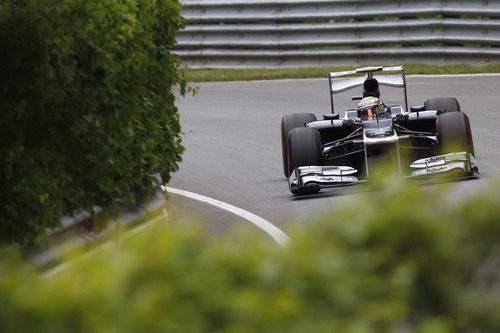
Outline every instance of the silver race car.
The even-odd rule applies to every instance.
[[[478,168],[474,155],[474,149],[468,115],[462,112],[456,98],[450,97],[433,98],[426,100],[423,105],[408,107],[407,93],[404,66],[386,67],[362,67],[351,71],[335,72],[329,73],[331,104],[331,113],[324,115],[322,120],[318,120],[313,113],[296,113],[283,116],[281,123],[281,130],[283,165],[284,174],[289,180],[290,191],[296,195],[315,193],[324,188],[355,184],[369,179],[375,165],[382,161],[391,165],[404,177],[422,178],[442,176],[446,175],[461,178],[478,176]],[[355,109],[346,110],[342,116],[336,113],[334,99],[335,95],[357,87],[361,88],[362,95],[353,97],[357,105]],[[380,97],[380,85],[403,89],[403,105],[385,105]]]

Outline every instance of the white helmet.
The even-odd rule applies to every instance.
[[[362,99],[358,105],[358,116],[363,119],[374,119],[378,113],[382,111],[382,104],[379,98],[371,96],[370,97],[366,97]]]

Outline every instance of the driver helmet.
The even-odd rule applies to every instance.
[[[358,115],[360,118],[370,120],[376,118],[376,115],[382,111],[382,104],[379,98],[373,96],[369,96],[362,99],[358,105]]]

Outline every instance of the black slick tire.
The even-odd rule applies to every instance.
[[[424,102],[425,108],[425,110],[436,110],[440,113],[452,112],[456,112],[461,110],[460,105],[457,99],[453,97],[441,97],[437,98],[428,99]]]
[[[296,167],[305,166],[322,166],[322,148],[320,134],[316,129],[305,127],[303,128],[296,128],[291,130],[288,135],[288,168],[290,171],[289,177]],[[295,194],[309,194],[319,192],[319,186],[312,186],[305,189],[301,189],[300,191],[291,192]]]
[[[437,135],[439,147],[439,153],[444,154],[456,152],[466,152],[471,153],[474,157],[474,149],[469,119],[465,113],[461,112],[446,112],[438,115],[436,124],[437,130]]]
[[[281,120],[281,131],[282,153],[283,167],[284,175],[288,178],[291,173],[288,168],[288,135],[291,130],[295,128],[301,127],[305,127],[307,123],[309,123],[317,120],[316,116],[311,113],[295,113],[283,116]]]

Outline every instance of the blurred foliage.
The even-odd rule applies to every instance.
[[[38,331],[59,332],[400,332],[496,332],[500,324],[500,222],[498,180],[476,195],[450,200],[449,192],[453,186],[416,186],[398,181],[390,186],[381,181],[357,195],[346,197],[345,204],[329,213],[289,230],[291,242],[282,248],[261,234],[241,232],[215,239],[207,236],[199,225],[185,222],[161,222],[139,235],[120,240],[113,246],[76,260],[66,270],[43,277],[32,267],[16,257],[15,253],[5,253],[0,261],[0,332]]]
[[[181,94],[185,94],[186,84],[178,57],[170,53],[169,49],[174,45],[176,31],[185,25],[178,0],[127,0],[111,1],[89,0],[2,0],[0,4],[0,175],[1,192],[0,242],[13,241],[28,243],[33,241],[48,228],[57,227],[59,217],[84,210],[91,211],[96,204],[112,213],[125,203],[143,199],[154,192],[155,174],[160,173],[164,181],[168,181],[170,172],[175,171],[183,149],[180,143],[180,129],[173,88],[179,85]]]

